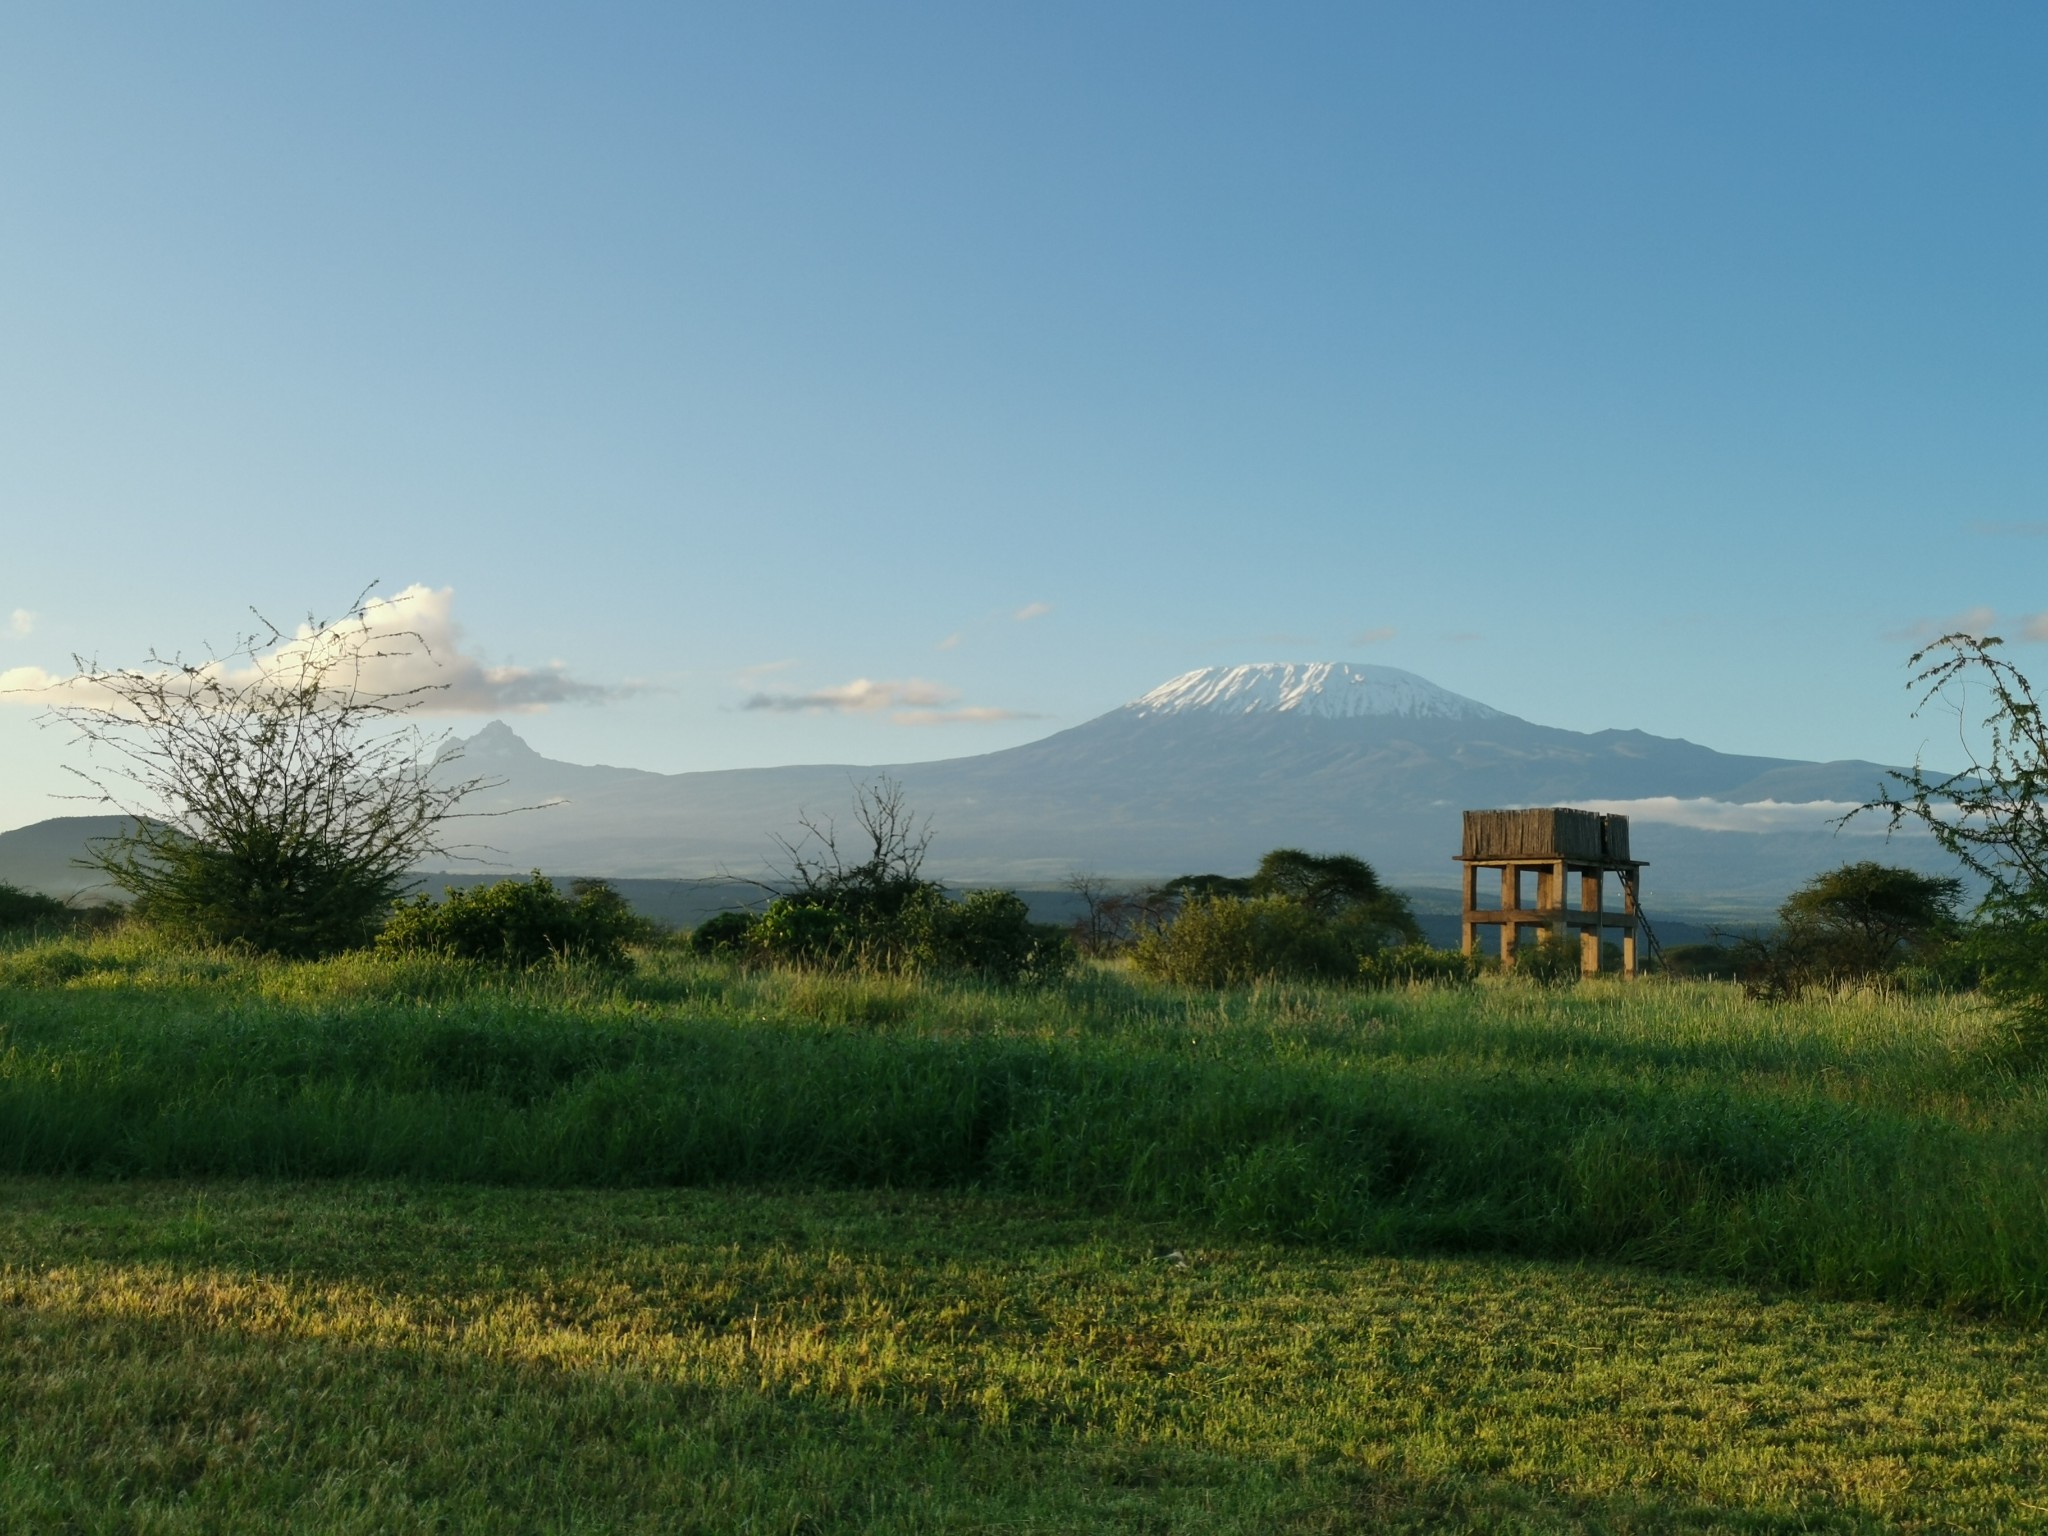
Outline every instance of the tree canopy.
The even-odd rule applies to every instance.
[[[1782,903],[1778,915],[1788,931],[1810,944],[1823,967],[1835,975],[1860,976],[1888,972],[1929,940],[1952,930],[1963,887],[1959,878],[1929,875],[1872,861],[1859,861],[1814,877]]]

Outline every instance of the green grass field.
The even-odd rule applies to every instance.
[[[1096,970],[1050,992],[733,971],[655,952],[628,978],[563,971],[517,980],[416,960],[283,965],[182,952],[123,934],[0,951],[1,1391],[0,1530],[258,1530],[2048,1530],[2048,1106],[2038,1079],[2011,1067],[1996,1017],[1969,999],[1844,998],[1773,1009],[1715,987],[1176,993]]]

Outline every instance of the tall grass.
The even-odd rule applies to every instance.
[[[2039,1085],[2000,1064],[1994,1019],[1967,999],[1846,997],[1768,1008],[1721,986],[1596,984],[1560,994],[1516,985],[1375,995],[1305,986],[1186,993],[1095,970],[1047,992],[799,974],[750,974],[658,953],[632,977],[564,969],[519,979],[434,960],[266,963],[178,950],[130,934],[0,953],[0,1169],[103,1175],[397,1176],[513,1184],[668,1185],[749,1182],[999,1190],[1250,1235],[1382,1250],[1453,1249],[1614,1258],[1847,1294],[2040,1317],[2048,1307],[2048,1104]]]

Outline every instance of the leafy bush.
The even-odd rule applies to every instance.
[[[1250,895],[1284,897],[1355,934],[1361,947],[1375,947],[1400,940],[1410,945],[1423,942],[1405,897],[1383,886],[1374,870],[1363,860],[1349,854],[1312,855],[1297,849],[1281,848],[1264,854],[1250,882]]]
[[[1215,874],[1183,875],[1165,883],[1156,894],[1187,903],[1199,898],[1284,899],[1345,930],[1360,953],[1392,943],[1420,944],[1423,937],[1404,896],[1383,886],[1368,862],[1348,854],[1312,855],[1296,848],[1269,850],[1250,877],[1232,877]]]
[[[0,930],[45,926],[63,922],[72,916],[71,909],[57,899],[0,882]]]
[[[1424,942],[1364,955],[1360,958],[1358,972],[1361,983],[1368,988],[1389,989],[1410,984],[1465,985],[1474,979],[1479,969],[1478,958],[1457,951],[1438,949]]]
[[[748,951],[759,920],[757,915],[741,911],[730,911],[713,915],[688,935],[688,947],[696,954],[707,956],[726,956],[743,955]]]
[[[440,902],[426,895],[400,905],[377,938],[377,948],[389,952],[427,952],[495,964],[532,966],[556,959],[577,959],[615,967],[628,964],[627,945],[650,938],[652,927],[603,881],[577,881],[573,898],[562,895],[548,878],[536,870],[528,881],[508,880],[472,889],[450,889]]]
[[[1988,903],[1983,919],[1957,949],[1954,966],[1965,969],[1979,981],[1983,991],[2005,1010],[2020,1054],[2036,1063],[2048,1056],[2048,900],[2010,897]]]
[[[1307,907],[1283,897],[1198,896],[1187,902],[1171,923],[1142,936],[1132,950],[1132,963],[1144,976],[1189,986],[1226,987],[1263,979],[1344,980],[1356,975],[1360,954],[1336,927]]]
[[[1134,965],[1145,975],[1186,985],[1229,986],[1257,979],[1350,980],[1359,977],[1362,960],[1391,944],[1426,947],[1404,896],[1381,885],[1369,863],[1350,855],[1314,855],[1286,847],[1266,853],[1253,876],[1184,875],[1166,883],[1158,894],[1180,902],[1172,920],[1150,926],[1130,949]]]
[[[919,914],[922,933],[915,952],[919,968],[966,974],[1007,983],[1056,980],[1071,968],[1074,948],[1067,935],[1055,926],[1032,923],[1025,902],[1011,890],[978,890],[957,902],[942,900],[925,904]]]
[[[895,903],[857,903],[848,910],[799,897],[777,898],[758,920],[727,924],[706,939],[700,952],[741,951],[773,963],[812,967],[845,967],[877,972],[936,972],[969,975],[1004,983],[1053,980],[1070,969],[1074,951],[1066,935],[1054,926],[1032,923],[1024,900],[1009,890],[980,890],[954,902],[935,884],[923,882]]]
[[[837,964],[849,959],[857,923],[846,914],[824,904],[795,897],[783,897],[772,901],[760,918],[749,927],[746,941],[753,954],[778,963],[802,965]],[[884,925],[871,914],[869,926],[872,935]],[[885,952],[892,955],[898,946],[885,946]]]
[[[1575,934],[1568,933],[1522,951],[1515,956],[1515,973],[1543,986],[1574,986],[1582,977],[1582,963],[1579,943]]]
[[[1669,946],[1661,954],[1661,969],[1666,975],[1691,979],[1730,979],[1740,973],[1740,958],[1737,950],[1723,943],[1709,942],[1695,942]]]
[[[149,845],[121,844],[102,851],[101,864],[123,888],[136,894],[131,909],[137,918],[176,937],[295,958],[315,958],[371,943],[401,881],[397,875],[365,870],[345,847],[316,839],[280,837],[252,828],[230,846],[159,831]]]

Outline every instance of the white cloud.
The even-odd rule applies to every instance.
[[[945,708],[958,699],[957,691],[920,679],[897,681],[857,678],[848,683],[801,694],[755,693],[740,706],[744,710],[783,712],[878,713],[897,708]]]
[[[1579,809],[1627,816],[1634,822],[1669,825],[1711,831],[1752,833],[1811,831],[1882,834],[1886,825],[1882,818],[1860,817],[1841,828],[1835,824],[1857,807],[1855,802],[1780,802],[1772,800],[1744,803],[1728,802],[1710,798],[1652,797],[1628,800],[1585,800],[1572,802]]]
[[[2003,619],[1989,606],[1979,605],[1945,618],[1922,619],[1900,629],[1886,633],[1883,638],[1889,641],[1923,643],[1947,634],[1960,633],[1980,639],[2003,630],[2011,637],[2030,642],[2048,642],[2048,612],[2011,615]]]
[[[11,612],[9,624],[11,631],[17,636],[28,636],[33,630],[37,616],[28,610],[17,608]]]
[[[1980,638],[1998,627],[1998,618],[1995,610],[1987,606],[1977,605],[1946,618],[1928,618],[1917,620],[1900,629],[1885,633],[1884,639],[1897,642],[1913,642],[1930,640],[1946,634],[1962,633]]]
[[[390,597],[367,600],[360,623],[342,623],[316,641],[309,626],[301,625],[292,637],[240,665],[213,663],[202,670],[234,687],[292,671],[305,662],[320,663],[324,650],[360,644],[361,669],[350,676],[363,693],[416,694],[421,711],[431,714],[535,713],[557,703],[598,701],[626,691],[575,680],[560,661],[537,667],[493,666],[465,651],[461,631],[452,616],[453,590],[411,585]],[[109,702],[75,677],[55,675],[33,666],[0,673],[0,698],[42,705]]]
[[[1019,622],[1028,622],[1045,616],[1054,610],[1050,602],[1035,601],[1025,605],[1014,613],[1013,618]]]
[[[988,723],[1039,717],[1028,713],[995,707],[960,705],[958,691],[923,679],[881,680],[858,678],[851,682],[806,693],[779,694],[755,693],[740,705],[743,710],[788,713],[887,714],[890,724],[912,726]]]
[[[957,631],[948,635],[937,644],[936,649],[943,651],[950,651],[958,648],[963,636]]]
[[[1384,643],[1395,638],[1397,631],[1394,626],[1381,626],[1356,633],[1351,638],[1351,642],[1354,646],[1363,647]]]

